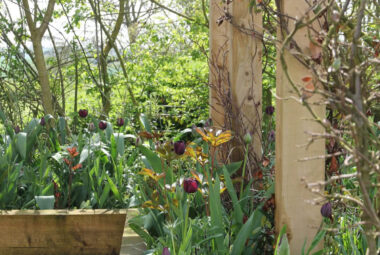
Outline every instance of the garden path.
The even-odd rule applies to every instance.
[[[120,255],[142,255],[145,250],[146,250],[146,246],[142,238],[136,234],[133,230],[128,227],[128,220],[137,215],[139,210],[135,209],[128,209],[128,210],[123,236],[122,244],[121,248]]]

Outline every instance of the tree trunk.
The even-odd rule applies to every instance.
[[[52,99],[52,94],[50,88],[49,77],[48,72],[45,61],[42,46],[41,39],[39,38],[33,38],[32,36],[32,40],[35,57],[35,60],[38,73],[39,80],[41,88],[41,95],[42,103],[44,110],[45,114],[49,114],[54,115],[54,109]]]

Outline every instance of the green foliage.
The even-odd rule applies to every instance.
[[[131,220],[131,226],[147,243],[152,253],[161,254],[163,247],[168,247],[172,254],[267,254],[259,244],[266,234],[262,231],[265,224],[268,224],[267,213],[263,206],[273,193],[273,189],[269,189],[263,197],[261,202],[257,207],[253,208],[251,203],[246,203],[253,200],[249,182],[239,200],[234,184],[239,178],[231,178],[230,174],[235,173],[243,163],[238,162],[218,167],[218,162],[210,160],[215,156],[218,142],[223,143],[228,142],[229,132],[224,132],[213,138],[209,136],[209,143],[202,142],[198,137],[186,149],[185,155],[179,156],[174,153],[173,145],[170,141],[166,142],[148,132],[140,135],[145,144],[139,147],[145,167],[134,178],[140,189],[134,195],[140,202],[135,204],[141,208],[140,215]],[[186,178],[194,178],[198,183],[198,191],[189,194],[183,184]],[[226,207],[226,196],[231,197],[232,206]],[[150,144],[156,144],[155,147],[150,148]],[[216,146],[211,151],[210,146]],[[223,141],[221,137],[225,137]]]
[[[95,132],[84,129],[76,135],[69,135],[66,130],[66,122],[64,118],[59,118],[57,128],[48,125],[42,126],[39,120],[34,119],[27,124],[25,128],[16,134],[9,126],[5,115],[0,111],[1,119],[6,128],[0,144],[0,209],[35,208],[34,196],[55,195],[55,208],[77,207],[96,208],[122,208],[128,205],[129,198],[127,189],[128,179],[125,175],[128,158],[125,148],[126,139],[134,136],[119,133],[113,133],[112,124],[108,123],[108,129]],[[53,116],[45,116],[46,124]]]

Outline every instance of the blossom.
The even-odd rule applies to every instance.
[[[198,187],[198,182],[193,178],[188,178],[183,181],[183,186],[186,193],[195,193],[197,191]]]
[[[43,116],[40,120],[40,124],[41,126],[45,126],[46,122],[44,117]]]
[[[67,148],[67,150],[72,158],[73,158],[79,155],[79,152],[78,152],[76,147],[71,147],[73,148]]]
[[[105,130],[107,127],[107,122],[103,121],[100,121],[98,126],[100,126],[98,127],[102,130]]]
[[[268,115],[273,115],[273,114],[275,110],[276,109],[272,106],[267,106],[265,110],[265,113]]]
[[[183,141],[176,141],[174,144],[174,152],[178,155],[183,155],[185,153],[186,147],[186,143]]]
[[[21,130],[20,127],[18,125],[14,127],[14,131],[17,135]]]
[[[86,109],[80,109],[78,113],[81,118],[83,118],[87,117],[88,113],[88,110]]]
[[[330,202],[326,202],[328,203],[323,204],[321,208],[321,212],[322,216],[328,218],[332,219],[332,207]]]
[[[169,251],[168,247],[164,247],[163,250],[162,255],[170,255],[170,251]]]
[[[122,118],[118,118],[117,121],[117,126],[121,127],[122,126],[124,125],[124,119]]]

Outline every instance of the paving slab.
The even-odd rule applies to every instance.
[[[128,224],[128,220],[137,215],[139,210],[135,209],[129,209],[127,215],[123,236],[122,244],[121,248],[120,255],[142,255],[146,249],[146,245],[143,239],[138,235],[131,229],[129,228]]]

